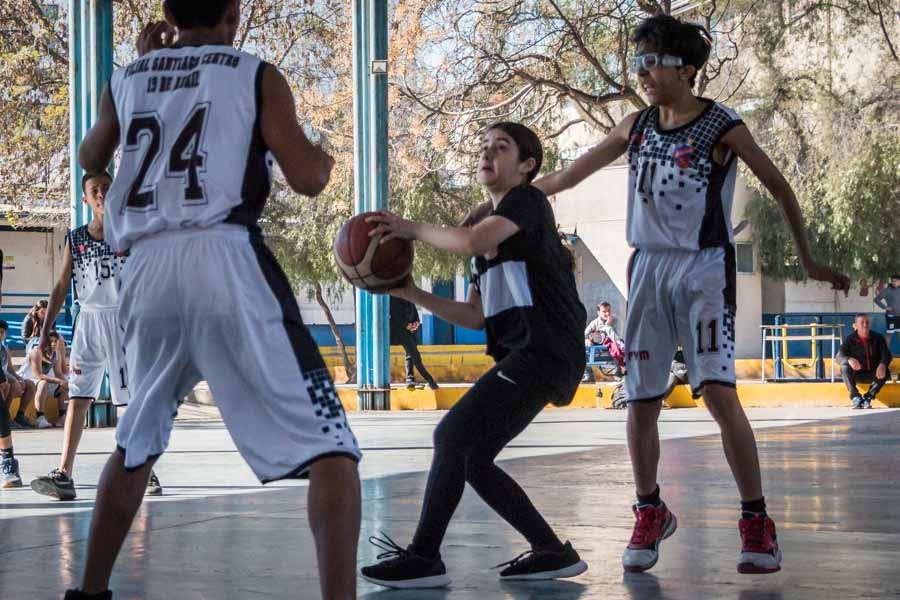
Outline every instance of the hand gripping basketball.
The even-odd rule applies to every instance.
[[[382,241],[384,234],[369,235],[379,224],[366,220],[378,214],[369,212],[354,216],[341,227],[333,245],[335,261],[340,272],[352,285],[371,292],[384,293],[392,289],[402,286],[411,273],[414,253],[411,241],[395,237]]]

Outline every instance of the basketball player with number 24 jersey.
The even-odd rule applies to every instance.
[[[145,484],[154,462],[166,449],[180,402],[200,380],[208,381],[223,419],[241,455],[262,483],[288,478],[310,477],[308,513],[316,543],[323,598],[338,600],[355,598],[355,568],[360,516],[360,496],[357,464],[361,454],[323,359],[304,324],[289,281],[265,243],[258,222],[270,190],[273,157],[294,192],[315,197],[326,187],[334,161],[304,136],[289,85],[277,68],[232,47],[240,22],[240,0],[166,0],[162,3],[168,25],[152,24],[153,31],[168,29],[172,35],[141,34],[142,56],[113,75],[102,98],[98,120],[82,144],[78,158],[87,173],[103,170],[121,145],[121,159],[104,208],[108,239],[113,251],[131,253],[122,277],[119,317],[123,330],[132,403],[117,427],[117,450],[110,458],[102,478],[90,534],[83,588],[69,591],[69,598],[106,598],[112,566],[130,524],[118,516],[135,514],[141,498],[135,491]]]

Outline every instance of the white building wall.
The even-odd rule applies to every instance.
[[[3,276],[3,290],[4,295],[2,313],[22,313],[27,309],[12,308],[11,305],[31,305],[38,299],[47,298],[60,273],[66,232],[63,228],[49,232],[2,229],[0,233],[0,248],[4,253]],[[12,296],[13,293],[24,293],[33,295],[26,298]]]
[[[626,242],[627,184],[627,166],[612,166],[597,172],[575,188],[559,194],[552,201],[559,227],[568,234],[576,233],[580,244],[584,244],[608,276],[609,281],[589,281],[587,276],[578,284],[585,303],[594,299],[583,297],[593,289],[607,289],[606,284],[611,283],[622,298],[627,299],[627,263],[632,250]],[[754,273],[738,273],[737,280],[738,309],[736,323],[737,358],[756,358],[760,356],[760,326],[762,322],[762,278],[754,256]],[[732,219],[734,226],[743,221],[744,209],[752,196],[740,179],[736,188]],[[752,242],[752,229],[748,226],[736,238],[736,242]],[[624,314],[624,307],[614,307],[614,311]],[[589,307],[588,315],[593,315],[594,311]]]

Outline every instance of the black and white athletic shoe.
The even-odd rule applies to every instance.
[[[574,577],[583,573],[588,569],[588,565],[582,561],[570,542],[566,542],[562,549],[558,551],[528,551],[508,562],[498,565],[494,568],[506,567],[500,574],[501,580],[544,580]]]
[[[147,487],[145,492],[145,496],[161,496],[163,493],[163,489],[161,485],[159,480],[154,471],[151,470],[149,478]]]
[[[46,476],[39,477],[31,481],[31,487],[36,493],[66,501],[74,500],[76,497],[74,482],[66,473],[58,469],[54,469]]]
[[[446,568],[439,555],[433,558],[424,557],[416,554],[409,549],[402,548],[386,535],[382,533],[385,539],[374,536],[369,538],[370,543],[383,550],[377,557],[381,563],[361,568],[362,577],[368,581],[385,587],[400,589],[433,588],[444,587],[450,585],[450,579],[446,572]]]

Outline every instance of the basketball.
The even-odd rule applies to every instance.
[[[396,238],[380,245],[381,235],[370,237],[368,233],[378,225],[365,220],[376,213],[368,212],[354,216],[341,227],[334,242],[333,249],[336,264],[344,277],[354,286],[373,292],[383,292],[401,284],[411,272],[413,263],[413,245],[407,240]]]

